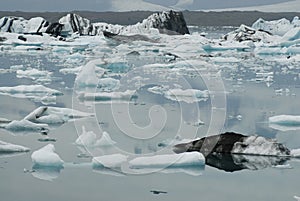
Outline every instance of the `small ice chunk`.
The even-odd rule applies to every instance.
[[[273,166],[274,168],[281,169],[292,169],[293,167],[289,164],[285,164],[281,165],[277,165]]]
[[[52,166],[59,167],[63,166],[64,162],[59,156],[59,155],[55,153],[55,148],[53,144],[49,144],[45,146],[38,150],[33,152],[31,156],[32,161],[35,165],[42,166]]]
[[[145,168],[153,167],[154,168],[163,168],[173,166],[171,167],[176,167],[197,166],[203,166],[205,163],[205,159],[203,155],[199,152],[184,152],[186,153],[176,154],[158,155],[146,157],[139,157],[134,159],[130,161],[129,162],[130,167],[134,169]]]
[[[81,146],[91,147],[95,146],[97,139],[97,138],[96,134],[92,131],[86,131],[85,127],[83,125],[82,127],[82,134],[76,139],[75,144]]]
[[[92,161],[94,167],[101,166],[108,168],[120,168],[123,163],[127,162],[127,160],[128,156],[121,154],[114,154],[110,155],[107,155],[96,157],[93,158]]]
[[[30,149],[26,147],[19,145],[17,145],[6,142],[0,140],[0,153],[7,153],[22,152],[26,152],[30,151]]]
[[[102,137],[98,140],[97,139],[96,146],[111,146],[117,143],[111,139],[110,135],[106,132],[105,131],[102,133]]]

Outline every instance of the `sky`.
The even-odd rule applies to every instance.
[[[21,0],[6,0],[1,3],[0,11],[68,11],[79,10],[102,11],[117,11],[140,10],[150,10],[155,11],[168,10],[172,8],[182,10],[186,9],[189,10],[208,10],[221,9],[236,8],[238,11],[240,7],[244,9],[249,7],[253,8],[260,7],[263,5],[268,7],[269,5],[276,6],[279,3],[284,3],[285,9],[289,9],[289,4],[292,3],[299,2],[300,0]]]

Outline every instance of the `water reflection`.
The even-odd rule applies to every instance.
[[[32,176],[33,176],[38,179],[42,180],[51,181],[55,179],[59,176],[60,172],[63,168],[62,166],[52,166],[54,167],[48,166],[44,166],[34,165],[32,168],[32,173],[31,171]]]

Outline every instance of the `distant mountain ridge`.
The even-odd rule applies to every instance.
[[[241,24],[252,25],[257,19],[262,18],[266,20],[274,20],[282,18],[287,18],[288,20],[292,20],[294,16],[300,16],[300,12],[269,13],[253,11],[234,11],[214,12],[192,11],[182,11],[184,17],[187,25],[212,26],[238,26]],[[104,22],[112,24],[129,25],[135,24],[138,22],[140,22],[155,12],[148,11],[141,11],[119,12],[104,12],[82,11],[72,11],[72,13],[75,13],[85,18],[89,19],[92,23],[97,22]],[[11,16],[24,17],[25,19],[29,19],[35,17],[42,17],[50,22],[56,22],[62,17],[66,15],[71,12],[22,12],[18,11],[14,12],[0,11],[0,18],[7,16]]]

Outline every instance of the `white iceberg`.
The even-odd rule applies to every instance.
[[[17,77],[20,78],[29,78],[33,80],[36,80],[42,78],[40,77],[44,78],[47,78],[47,76],[50,80],[50,77],[52,73],[52,72],[37,70],[39,69],[27,69],[25,70],[17,70],[16,73]]]
[[[49,99],[52,104],[54,98],[54,104],[56,100],[56,96],[60,96],[64,94],[63,93],[57,90],[52,89],[44,86],[42,85],[18,85],[20,86],[8,87],[0,87],[0,94],[2,95],[6,95],[18,98],[28,98],[33,100],[36,102],[42,102],[46,101],[48,103],[44,103],[46,104],[49,103]]]
[[[106,92],[90,93],[80,92],[78,98],[82,101],[103,101],[120,100],[129,101],[138,97],[135,94],[136,90],[127,90],[123,92]]]
[[[55,148],[53,144],[49,144],[45,146],[36,151],[33,152],[31,156],[32,161],[35,165],[42,166],[49,166],[62,167],[64,163],[64,161],[60,158],[58,154],[55,153]]]
[[[291,154],[292,157],[298,157],[296,158],[300,157],[300,149],[292,149],[290,154]]]
[[[203,155],[199,152],[184,152],[186,153],[176,154],[158,155],[146,157],[139,157],[129,161],[129,164],[130,168],[136,169],[143,168],[150,168],[148,167],[156,168],[175,167],[199,166],[201,166],[205,165],[205,159]]]
[[[300,116],[294,115],[279,115],[275,116],[269,117],[269,127],[270,127],[277,130],[284,131],[295,130],[299,130],[300,128]]]
[[[111,146],[115,144],[117,143],[111,139],[110,135],[106,132],[104,131],[100,139],[98,139],[96,134],[92,131],[86,131],[85,127],[83,125],[82,130],[82,134],[76,139],[75,144],[79,146],[83,146],[92,148],[94,147],[98,147]]]
[[[83,125],[82,127],[82,134],[76,139],[75,144],[79,146],[90,147],[94,147],[96,144],[97,139],[97,135],[92,131],[86,131],[85,127]]]
[[[102,89],[100,90],[102,91],[108,91],[106,92],[117,90],[120,86],[120,81],[116,79],[110,78],[101,78],[103,79],[99,79],[98,85],[98,88]]]
[[[45,132],[49,131],[49,126],[46,124],[44,124],[34,123],[25,119],[19,121],[18,120],[14,120],[9,123],[3,127],[6,129],[13,132]]]
[[[95,71],[96,65],[98,61],[99,60],[93,60],[89,62],[86,65],[81,68],[81,70],[77,76],[75,80],[75,82],[76,86],[81,87],[88,87],[97,86],[97,85],[99,81]],[[104,72],[102,72],[101,76]]]
[[[6,142],[0,140],[0,153],[7,153],[22,152],[26,152],[30,151],[30,149],[26,147],[19,145],[17,145]]]
[[[60,124],[73,120],[81,118],[93,117],[94,115],[95,114],[79,111],[74,109],[66,108],[55,107],[41,106],[26,116],[24,119],[27,120],[34,122],[50,124]]]
[[[148,91],[155,94],[159,94],[164,96],[166,98],[175,101],[181,102],[192,103],[201,101],[205,101],[209,98],[209,94],[208,90],[188,89],[181,89],[179,88],[171,89],[170,90],[168,86],[153,86],[155,87],[148,88]]]
[[[121,154],[113,154],[111,155],[107,155],[96,157],[93,158],[92,161],[94,167],[101,166],[99,167],[114,168],[120,168],[123,163],[127,162],[127,160],[128,156]]]
[[[284,154],[287,150],[280,144],[276,142],[277,141],[273,139],[269,139],[259,136],[249,136],[242,142],[238,142],[234,143],[234,145],[231,151],[231,153],[236,154],[253,155],[266,156],[285,156],[289,155],[288,153]]]
[[[209,98],[209,94],[208,90],[203,90],[203,91],[195,89],[185,89],[187,90],[179,89],[170,89],[165,93],[165,97],[171,100],[176,101],[180,101],[188,103],[191,103],[201,101],[205,101]]]
[[[265,20],[261,18],[260,18],[255,22],[253,23],[252,28],[256,29],[257,30],[263,30],[275,35],[283,36],[284,34],[295,26],[295,25],[293,24],[297,22],[295,20],[294,23],[292,23],[288,20],[284,18],[278,20],[268,21]]]

